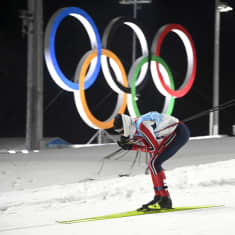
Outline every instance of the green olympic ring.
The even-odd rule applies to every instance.
[[[139,62],[134,70],[133,77],[131,84],[131,97],[132,103],[134,110],[136,116],[140,116],[139,108],[138,108],[135,97],[136,97],[136,86],[135,86],[137,78],[140,72],[141,68],[144,64],[148,62],[148,57],[145,57]],[[161,57],[153,55],[151,59],[151,61],[153,61],[157,62],[162,65],[163,65],[168,74],[170,84],[170,88],[173,90],[175,90],[174,82],[172,73],[171,72],[168,65],[167,64]],[[175,98],[171,96],[168,108],[166,113],[169,115],[171,115],[173,111],[175,100]]]

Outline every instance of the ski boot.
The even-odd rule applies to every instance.
[[[172,209],[172,201],[170,197],[168,196],[164,197],[162,197],[160,202],[159,203],[160,209]]]
[[[147,211],[161,209],[171,209],[172,207],[172,201],[170,197],[169,196],[165,197],[161,197],[159,194],[159,196],[155,196],[153,200],[148,203],[143,205],[142,207],[137,209],[137,211]]]
[[[155,198],[148,203],[141,206],[143,207],[138,208],[137,211],[144,211],[160,209],[159,201],[160,202],[162,198],[159,194],[159,196],[155,196],[153,197]]]

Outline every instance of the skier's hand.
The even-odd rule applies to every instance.
[[[128,143],[130,141],[129,137],[121,136],[120,137],[120,142],[122,142],[124,144]]]
[[[132,148],[132,144],[123,142],[121,141],[117,141],[117,143],[122,149],[127,150],[131,150]]]

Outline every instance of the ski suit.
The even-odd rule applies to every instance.
[[[138,151],[146,152],[150,153],[151,157],[148,163],[148,167],[151,173],[155,194],[157,196],[165,197],[169,196],[168,188],[166,182],[166,177],[164,171],[161,164],[171,157],[189,140],[190,132],[187,126],[176,118],[172,116],[166,114],[162,114],[157,112],[149,112],[139,117],[135,122],[136,127],[136,131],[134,137],[136,141],[130,149]]]

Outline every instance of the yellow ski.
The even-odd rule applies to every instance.
[[[85,218],[70,220],[61,221],[57,221],[58,223],[67,224],[77,223],[94,221],[103,220],[113,219],[118,218],[134,216],[150,214],[161,213],[166,213],[173,212],[190,210],[203,209],[207,208],[218,207],[223,206],[221,205],[204,205],[200,206],[191,206],[181,207],[177,207],[170,209],[154,209],[143,211],[138,211],[136,210],[119,213],[110,214],[108,215]]]

